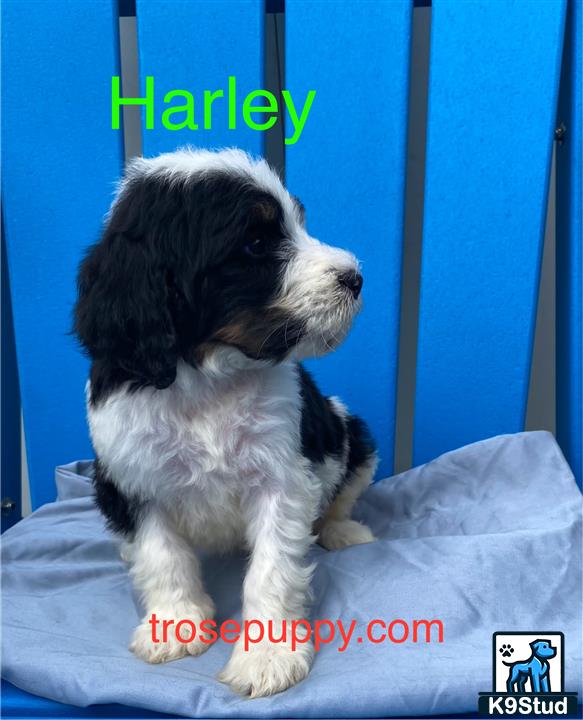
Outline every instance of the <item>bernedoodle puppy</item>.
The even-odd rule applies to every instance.
[[[324,398],[299,360],[328,353],[343,340],[361,304],[362,277],[353,254],[324,244],[307,234],[302,203],[289,194],[268,164],[235,149],[214,152],[186,149],[149,159],[139,158],[129,164],[105,223],[102,237],[89,251],[80,268],[74,330],[92,361],[87,391],[88,420],[96,456],[95,487],[97,503],[112,529],[126,539],[123,552],[147,613],[133,635],[131,650],[149,663],[203,653],[209,646],[198,637],[186,645],[171,637],[166,643],[153,643],[150,618],[199,622],[213,617],[214,605],[203,586],[196,550],[249,549],[249,563],[243,587],[243,619],[280,623],[306,617],[312,568],[305,559],[316,533],[324,548],[335,549],[374,540],[369,529],[349,518],[355,501],[371,481],[378,460],[365,424],[334,398]],[[307,676],[313,655],[312,644],[269,643],[266,639],[245,649],[240,641],[219,678],[244,695],[261,696],[280,692]]]

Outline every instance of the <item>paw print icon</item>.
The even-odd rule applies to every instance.
[[[514,648],[509,644],[503,644],[499,649],[500,654],[501,653],[502,657],[511,657],[511,656],[514,652]]]

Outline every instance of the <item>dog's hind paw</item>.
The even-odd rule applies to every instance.
[[[329,550],[336,550],[359,544],[363,544],[372,542],[376,539],[368,527],[356,521],[347,519],[348,520],[329,520],[325,521],[321,529],[318,542],[325,548]]]

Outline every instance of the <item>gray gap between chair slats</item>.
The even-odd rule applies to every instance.
[[[136,16],[121,16],[119,20],[119,33],[122,92],[124,97],[140,97],[138,54],[137,21]],[[132,158],[142,154],[141,115],[141,106],[123,105],[124,154],[126,163]]]
[[[401,303],[395,445],[394,472],[399,473],[411,467],[417,345],[419,301],[419,286],[422,240],[428,86],[431,19],[431,7],[415,7],[413,14],[409,100],[407,165],[407,178],[405,196],[404,242],[401,287]]]
[[[547,430],[555,434],[556,430],[556,414],[555,321],[556,313],[555,290],[556,286],[555,269],[555,231],[556,227],[555,198],[555,149],[553,153],[547,210],[543,255],[540,280],[534,345],[525,426],[525,430]]]

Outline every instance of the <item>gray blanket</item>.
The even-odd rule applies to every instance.
[[[493,438],[447,454],[426,465],[375,484],[361,501],[358,512],[379,538],[378,542],[331,553],[314,546],[316,563],[314,618],[357,622],[353,640],[343,653],[340,640],[322,647],[306,680],[283,694],[266,699],[243,700],[214,679],[233,649],[220,640],[199,658],[189,657],[163,666],[150,666],[134,658],[126,647],[141,612],[114,539],[107,531],[91,499],[91,462],[76,462],[57,469],[58,501],[45,506],[7,532],[3,539],[3,676],[22,689],[63,702],[81,705],[114,702],[193,717],[368,717],[462,713],[477,710],[478,692],[492,690],[492,634],[497,631],[562,631],[565,636],[565,690],[582,692],[581,539],[582,497],[551,434],[538,432]],[[218,620],[240,617],[240,593],[244,557],[204,560],[205,581],[218,606]],[[410,630],[415,619],[440,619],[443,625],[443,643],[433,631],[430,643],[421,639],[373,644],[366,640],[366,626],[373,619],[406,621]],[[404,625],[395,625],[395,638],[404,633]]]

